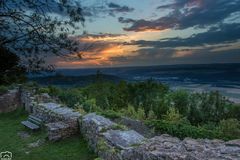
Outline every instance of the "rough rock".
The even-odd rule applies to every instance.
[[[24,131],[21,131],[16,134],[20,137],[20,138],[25,139],[30,137],[30,134],[29,133]]]
[[[199,139],[195,139],[187,138],[181,141],[177,138],[172,137],[168,135],[161,135],[148,140],[145,144],[135,148],[128,152],[124,155],[124,159],[129,160],[137,159],[146,160],[156,160],[160,159],[177,160],[206,160],[210,159],[214,160],[221,159],[226,159],[233,160],[240,159],[240,147],[228,146],[227,145],[228,142],[224,143],[223,141],[215,140]]]
[[[28,147],[31,148],[35,148],[40,146],[44,144],[45,142],[45,140],[44,139],[40,139],[35,142],[28,144]]]
[[[70,129],[70,126],[67,124],[63,122],[59,121],[59,122],[50,123],[46,124],[48,132],[48,139],[51,141],[55,141],[69,137],[73,134]]]
[[[145,137],[150,138],[154,137],[154,134],[149,127],[146,126],[143,122],[138,120],[132,119],[126,117],[123,117],[119,118],[115,120],[117,124],[118,123],[119,123],[126,126],[131,129],[134,130],[139,133]]]
[[[108,119],[101,116],[95,114],[95,113],[91,113],[84,116],[80,120],[79,125],[80,123],[80,131],[84,136],[87,140],[90,147],[93,148],[94,151],[97,151],[97,146],[100,134],[100,133],[105,131],[109,129],[116,124],[111,121]]]
[[[227,142],[226,145],[229,146],[233,146],[240,147],[240,139],[236,139],[238,140],[232,140]]]
[[[13,111],[17,109],[20,105],[20,101],[19,90],[17,89],[12,89],[14,90],[9,90],[7,93],[0,96],[0,113],[5,113]]]
[[[110,130],[104,133],[103,134],[104,138],[112,145],[120,149],[128,149],[133,147],[134,145],[138,145],[142,143],[145,139],[144,137],[135,131],[133,130],[124,131],[118,130]]]

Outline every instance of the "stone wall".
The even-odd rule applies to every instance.
[[[4,113],[13,111],[17,109],[17,108],[21,106],[20,103],[20,99],[19,90],[17,89],[12,89],[14,90],[10,90],[6,93],[0,96],[0,113]]]
[[[94,113],[91,113],[84,116],[79,120],[80,126],[80,130],[83,135],[87,140],[90,146],[99,156],[105,160],[172,160],[203,160],[214,159],[235,160],[240,159],[240,140],[235,140],[226,142],[219,140],[197,139],[186,138],[183,140],[165,134],[148,139],[141,135],[135,131],[130,129],[122,129],[115,123],[105,118]]]
[[[210,159],[215,160],[235,160],[240,159],[240,140],[230,141],[226,142],[219,140],[197,139],[186,138],[182,141],[175,137],[173,137],[163,134],[165,135],[158,136],[150,139],[144,144],[131,150],[125,155],[124,155],[123,159],[130,160],[136,159],[149,160],[167,159],[172,160],[176,159],[187,160],[206,160]]]
[[[48,137],[50,141],[55,141],[66,138],[72,135],[72,134],[69,133],[70,128],[71,129],[69,125],[61,121],[57,121],[59,122],[50,123],[46,124],[46,125],[48,129]]]
[[[125,117],[121,117],[119,118],[114,120],[114,122],[124,125],[131,129],[136,131],[142,135],[147,138],[151,138],[154,137],[155,133],[141,121]]]
[[[206,160],[210,159],[217,160],[235,160],[240,159],[240,140],[234,140],[226,142],[219,140],[197,139],[186,138],[183,140],[165,134],[151,138],[144,138],[148,137],[147,130],[145,126],[141,122],[125,118],[114,122],[102,116],[92,113],[83,116],[77,112],[69,108],[61,106],[60,104],[50,102],[52,98],[47,95],[43,95],[37,96],[33,94],[23,92],[22,96],[22,102],[27,110],[32,114],[40,118],[45,122],[48,129],[48,135],[50,140],[57,140],[68,137],[72,135],[80,132],[87,141],[91,149],[101,158],[105,160],[184,160]],[[119,125],[118,123],[124,124],[126,126]]]
[[[74,110],[67,107],[64,107],[60,104],[55,103],[54,104],[55,100],[51,98],[48,94],[44,94],[38,95],[33,92],[35,91],[31,91],[24,89],[22,89],[21,94],[21,102],[25,109],[27,111],[31,114],[42,120],[46,125],[48,132],[48,136],[50,140],[58,140],[63,138],[70,137],[71,135],[79,133],[79,131],[78,118],[81,116],[80,113],[74,111]]]
[[[89,145],[99,156],[105,160],[118,160],[122,159],[122,154],[133,146],[141,143],[146,139],[141,135],[133,130],[128,130],[122,129],[115,123],[106,118],[103,117],[95,114],[96,113],[91,113],[84,116],[80,119],[79,120],[80,127],[80,131],[86,139],[87,140]]]
[[[27,90],[21,88],[20,91],[21,97],[20,95],[21,103],[21,104],[25,109],[28,113],[32,113],[33,111],[33,106],[36,105],[35,96],[34,98],[34,93],[31,92]]]
[[[58,131],[60,135],[65,135],[60,137],[64,138],[67,137],[68,137],[79,132],[79,129],[78,118],[82,115],[78,112],[76,112],[71,109],[66,107],[62,107],[60,104],[52,103],[40,103],[34,107],[33,111],[33,115],[41,119],[46,123],[56,123],[55,126],[57,126],[60,121],[62,125],[64,122],[67,129],[67,133],[61,133],[61,131],[65,132],[66,130],[66,129],[62,130],[61,127]],[[47,124],[48,128],[49,135],[51,135],[52,128],[55,128],[54,125],[48,125]]]

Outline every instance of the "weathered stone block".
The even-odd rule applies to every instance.
[[[118,123],[119,123],[126,126],[130,129],[134,130],[139,133],[145,137],[150,138],[154,137],[154,134],[152,130],[151,132],[151,129],[145,125],[142,121],[137,120],[125,117],[120,117],[122,118],[119,118],[115,120],[117,124]]]
[[[87,140],[90,147],[95,151],[97,151],[97,144],[99,139],[100,133],[105,131],[109,129],[116,124],[114,123],[108,119],[105,118],[101,116],[94,114],[96,113],[91,113],[82,117],[82,119],[79,119],[80,127],[80,131],[84,136]]]
[[[69,129],[70,128],[68,124],[65,123],[60,121],[61,122],[50,123],[46,124],[48,131],[48,139],[52,141],[55,141],[66,138],[71,136],[71,132],[70,134]]]
[[[238,141],[230,142],[225,142],[218,140],[196,139],[186,138],[182,141],[177,138],[166,135],[161,135],[148,140],[147,142],[143,144],[138,147],[129,150],[123,154],[123,160],[132,160],[136,159],[143,160],[157,160],[161,159],[176,160],[206,160],[211,159],[215,160],[220,159],[227,159],[231,160],[240,159],[240,147],[234,146],[236,145],[231,146],[231,143],[235,144]],[[230,146],[227,145],[230,144]]]
[[[17,109],[17,108],[21,106],[20,101],[19,90],[17,89],[13,89],[15,90],[9,90],[7,93],[0,96],[0,113],[4,113],[13,111]]]
[[[112,145],[120,149],[127,149],[131,148],[136,145],[140,145],[145,139],[144,137],[135,131],[133,130],[124,131],[120,130],[110,130],[104,133],[103,134],[104,138]]]

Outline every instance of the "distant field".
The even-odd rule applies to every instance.
[[[33,77],[30,79],[44,85],[55,85],[65,87],[84,86],[94,82],[98,79],[96,73],[100,71],[102,80],[105,81],[119,82],[121,80],[125,80],[129,82],[134,82],[145,81],[149,79],[154,79],[154,80],[168,85],[173,89],[177,88],[181,88],[199,92],[214,91],[218,90],[222,94],[227,97],[232,101],[236,103],[240,103],[240,64],[200,64],[196,65],[177,65],[159,66],[137,67],[110,68],[81,69],[59,69],[54,73],[48,74],[41,77]],[[57,75],[64,75],[62,76],[55,76]]]
[[[195,92],[204,92],[215,91],[219,91],[222,95],[226,96],[229,100],[235,103],[240,104],[240,88],[238,86],[234,87],[214,87],[210,85],[204,84],[206,85],[200,84],[193,84],[189,85],[180,85],[172,87],[174,89],[184,89]]]

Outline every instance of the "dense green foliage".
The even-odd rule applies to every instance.
[[[113,83],[100,81],[81,88],[75,88],[61,89],[51,86],[40,90],[48,92],[51,95],[57,96],[60,100],[68,106],[74,108],[82,113],[97,112],[109,118],[117,118],[121,116],[125,116],[144,121],[155,121],[152,126],[158,131],[175,135],[179,137],[183,137],[187,136],[197,138],[215,138],[230,139],[238,137],[239,139],[239,133],[240,127],[239,123],[240,117],[240,106],[232,103],[218,92],[200,93],[193,93],[182,90],[171,91],[169,87],[163,84],[149,80],[145,82],[129,83],[122,81],[118,83]]]
[[[54,142],[46,141],[42,146],[31,148],[27,144],[35,142],[40,139],[44,139],[46,136],[46,131],[38,132],[31,132],[25,128],[20,122],[26,119],[28,115],[24,111],[19,109],[19,110],[10,113],[0,114],[0,151],[8,151],[12,152],[14,160],[45,160],[54,159],[59,160],[61,159],[74,160],[78,159],[83,160],[92,160],[97,156],[89,150],[86,142],[83,138],[79,136],[75,136],[58,142]],[[25,131],[29,133],[30,137],[22,139],[17,133],[22,131]]]
[[[8,87],[4,86],[1,85],[0,88],[0,95],[6,93],[8,91]]]
[[[25,69],[24,67],[20,65],[20,58],[15,54],[4,48],[0,46],[0,85],[9,85],[13,83],[18,83],[23,82],[26,80],[25,73]]]
[[[209,130],[202,127],[199,127],[188,124],[183,123],[179,122],[175,122],[175,123],[163,120],[157,120],[153,121],[147,121],[146,124],[155,128],[155,131],[160,132],[161,134],[165,133],[178,137],[182,139],[186,137],[199,138],[207,138],[212,139],[217,138],[226,140],[231,139],[237,138],[237,136],[232,136],[224,135],[221,131],[215,130]]]

